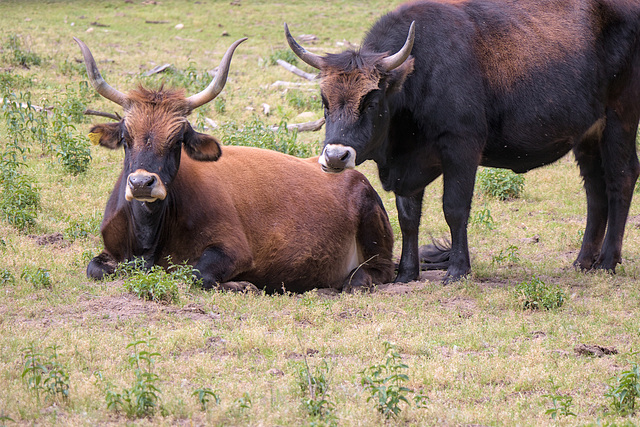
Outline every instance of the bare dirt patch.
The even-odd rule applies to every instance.
[[[40,246],[51,245],[58,248],[68,247],[71,243],[65,240],[63,234],[57,231],[56,233],[40,235],[29,235],[28,237],[32,239]]]
[[[189,304],[183,307],[168,306],[152,302],[142,300],[131,294],[126,294],[115,296],[94,297],[88,294],[82,294],[76,304],[59,306],[42,310],[38,316],[32,318],[16,317],[15,322],[20,323],[39,323],[44,326],[62,324],[70,322],[76,322],[83,325],[98,320],[109,323],[142,317],[147,317],[150,321],[163,319],[169,314],[197,321],[209,321],[220,318],[221,315],[196,304]]]

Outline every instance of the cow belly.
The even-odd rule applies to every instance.
[[[508,144],[498,144],[485,148],[481,162],[481,166],[511,169],[518,173],[523,173],[535,168],[541,167],[553,163],[570,151],[574,144],[574,138],[564,138],[545,145],[541,147],[532,146],[528,148],[520,146],[516,146]]]
[[[267,251],[258,251],[254,261],[254,269],[244,272],[233,278],[233,280],[246,280],[269,292],[278,291],[285,289],[294,292],[302,292],[317,288],[339,288],[352,271],[364,262],[363,254],[355,236],[349,238],[350,243],[343,246],[327,245],[323,242],[315,246],[293,247],[285,242],[281,242]]]

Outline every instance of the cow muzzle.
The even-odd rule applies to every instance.
[[[318,161],[322,167],[323,171],[330,173],[339,173],[348,168],[355,168],[356,152],[354,148],[338,144],[330,144],[325,146],[321,155]]]
[[[157,174],[140,169],[128,175],[125,195],[126,201],[136,200],[146,202],[154,202],[157,200],[165,200],[167,193],[166,188]]]

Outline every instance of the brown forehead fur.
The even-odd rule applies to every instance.
[[[162,88],[158,90],[150,90],[140,87],[128,93],[128,103],[125,109],[124,123],[129,134],[134,148],[139,150],[148,145],[152,145],[154,151],[161,155],[163,155],[175,136],[182,128],[190,111],[182,90],[166,90]]]
[[[362,98],[368,93],[378,88],[382,75],[377,66],[386,55],[377,53],[370,54],[348,50],[339,54],[330,54],[325,57],[321,75],[322,79],[320,84],[321,90],[328,104],[329,115],[341,110],[349,118],[354,119],[358,114],[358,109]]]

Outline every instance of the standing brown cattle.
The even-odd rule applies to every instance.
[[[301,159],[272,151],[245,147],[221,147],[216,138],[194,131],[186,118],[194,109],[214,99],[224,87],[234,49],[245,39],[237,40],[227,51],[212,83],[201,93],[186,98],[181,91],[136,89],[125,95],[107,84],[101,76],[90,51],[84,43],[75,39],[82,51],[90,80],[98,93],[123,107],[125,116],[119,123],[93,125],[90,136],[94,142],[111,149],[124,148],[125,153],[123,169],[107,204],[101,228],[105,250],[88,264],[88,277],[99,279],[113,272],[116,264],[134,258],[142,258],[147,269],[156,264],[167,268],[168,257],[175,263],[187,262],[194,266],[205,287],[238,288],[232,281],[248,281],[270,292],[282,290],[301,292],[316,288],[332,288],[348,291],[390,281],[393,277],[393,234],[381,200],[363,175],[354,171],[344,175],[329,175],[322,172],[316,159]]]

